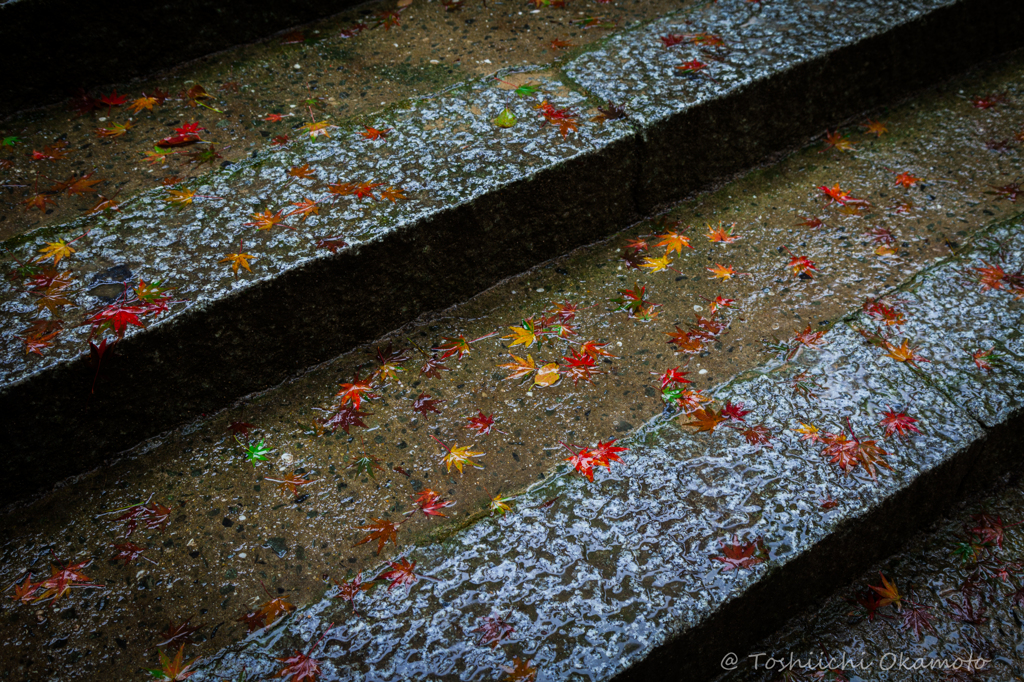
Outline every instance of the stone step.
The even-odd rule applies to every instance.
[[[274,675],[294,649],[318,659],[325,679],[497,679],[514,658],[540,670],[544,679],[711,679],[731,652],[745,652],[786,621],[892,553],[966,494],[1019,467],[1024,385],[1024,356],[1018,355],[1024,308],[1007,284],[987,289],[976,277],[996,256],[1007,273],[1024,270],[1024,222],[1019,219],[994,227],[963,254],[927,270],[885,299],[905,316],[907,328],[888,329],[869,312],[859,312],[765,366],[716,388],[714,412],[732,403],[746,413],[695,427],[699,414],[657,416],[624,442],[623,461],[589,481],[569,469],[516,498],[516,512],[480,522],[440,543],[414,548],[403,560],[415,560],[416,580],[405,587],[378,591],[351,606],[330,590],[322,601],[210,658],[198,669],[197,680]],[[973,349],[995,347],[990,370],[977,366]],[[909,415],[903,431],[886,426],[887,415]],[[916,331],[913,344],[902,345],[906,330]]]
[[[80,89],[129,80],[281,31],[287,27],[308,22],[359,4],[356,0],[344,0],[328,4],[310,0],[252,1],[222,0],[214,7],[207,3],[186,1],[172,4],[77,3],[66,0],[8,0],[0,5],[0,63],[6,64],[5,95],[0,100],[0,119],[21,109],[57,102]]]
[[[1019,44],[1021,17],[1009,0],[925,0],[897,5],[873,0],[837,6],[724,2],[687,11],[617,35],[558,68],[507,72],[334,127],[316,139],[246,161],[177,188],[195,194],[192,203],[175,208],[163,190],[130,200],[118,214],[48,228],[4,242],[1,253],[8,264],[28,264],[49,243],[74,240],[75,253],[58,264],[75,282],[62,293],[78,310],[54,303],[66,326],[40,361],[24,351],[24,334],[39,301],[22,283],[5,282],[0,312],[6,345],[0,407],[8,415],[3,444],[10,472],[4,495],[17,496],[84,470],[156,433],[217,409],[406,323],[427,311],[443,309],[539,262],[614,232],[657,207],[693,194],[856,114]],[[174,288],[175,303],[144,331],[133,326],[99,364],[89,358],[90,316],[119,283],[140,278]],[[329,183],[379,183],[402,190],[408,199],[369,201],[330,193]],[[296,231],[248,227],[257,211],[289,211],[309,199],[320,212],[290,219]],[[224,257],[250,253],[249,270],[231,271]],[[517,118],[514,128],[501,129],[492,122],[505,108]],[[561,109],[572,110],[576,131],[558,124]],[[683,35],[683,45],[668,50],[658,38]],[[385,139],[366,140],[367,126],[389,131]],[[308,165],[313,178],[289,176],[290,169]],[[519,85],[536,86],[538,92],[516,94]],[[544,100],[551,108],[546,119],[536,107]]]
[[[862,120],[819,143],[629,229],[504,281],[469,301],[418,321],[215,415],[195,420],[32,501],[8,507],[0,517],[0,585],[29,587],[72,561],[99,587],[74,589],[57,601],[10,602],[0,625],[0,665],[12,679],[133,680],[183,645],[162,634],[171,622],[200,628],[183,650],[226,677],[269,670],[296,649],[311,650],[310,624],[335,627],[314,655],[324,660],[322,679],[346,679],[352,666],[369,679],[419,676],[423,647],[447,678],[502,678],[497,666],[532,660],[544,677],[644,675],[685,655],[684,670],[702,676],[743,638],[751,642],[871,560],[893,550],[923,522],[1013,462],[1011,430],[1019,413],[1020,207],[1012,198],[1021,160],[1016,138],[1024,121],[1024,59],[1017,54],[931,89],[870,122]],[[873,441],[885,452],[874,484],[860,465],[845,474],[799,424]],[[566,467],[564,445],[591,446],[617,437],[630,450],[590,482]],[[702,434],[689,427],[699,393],[673,395],[670,369],[685,373],[682,388],[705,391],[716,414],[729,401],[750,412]],[[279,596],[300,611],[247,637],[246,616]],[[907,412],[921,433],[886,437],[880,421],[888,410]],[[517,629],[493,650],[477,631],[493,614]],[[591,377],[573,381],[570,362],[587,346],[603,349]],[[360,576],[369,590],[333,609],[331,584]],[[368,375],[372,386],[355,415],[337,393]],[[558,311],[575,315],[562,335],[549,322],[532,344],[523,333]],[[386,572],[415,561],[418,583],[389,590]],[[547,378],[510,378],[514,356],[533,360]],[[420,513],[417,502],[430,488],[444,501],[443,518]],[[471,449],[476,466],[445,466],[446,447]],[[366,537],[377,519],[399,526],[383,547]],[[736,562],[752,541],[750,566],[723,571],[731,544]],[[837,185],[862,201],[839,205],[821,191]],[[441,362],[441,348],[462,337],[467,344]],[[488,433],[469,428],[482,414],[496,421]],[[905,340],[918,367],[897,363]],[[643,310],[623,299],[643,289]],[[601,636],[584,629],[599,620]]]

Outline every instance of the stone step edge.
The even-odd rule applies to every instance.
[[[1024,470],[1019,433],[1024,432],[1024,407],[1017,410],[991,429],[972,416],[927,375],[910,368],[926,389],[939,395],[980,427],[984,435],[960,448],[939,465],[925,471],[877,505],[844,520],[826,536],[782,564],[769,563],[769,571],[695,625],[670,636],[646,656],[610,678],[614,682],[644,682],[661,678],[681,682],[707,682],[721,675],[727,653],[743,657],[789,621],[853,581],[873,565],[900,552],[907,541],[1005,477]],[[959,261],[985,238],[1005,225],[1020,222],[1023,212],[978,231],[952,255],[924,269],[878,297],[888,297],[911,290],[930,273]],[[458,551],[457,537],[476,524],[494,520],[486,509],[451,527],[441,529],[407,549],[452,545]],[[521,498],[530,495],[549,498],[550,489],[562,479],[575,476],[573,472],[554,464],[544,480],[507,494]],[[665,423],[679,417],[662,414],[653,417],[620,440],[622,445],[642,439]],[[749,380],[780,364],[771,359],[760,367],[735,375],[708,392],[720,396],[725,387]],[[829,330],[841,325],[856,329],[863,316],[859,308],[833,320]],[[218,664],[231,645],[200,662],[199,671]],[[366,574],[380,573],[389,562],[382,561]],[[271,645],[280,638],[272,633],[266,642]],[[296,617],[316,603],[299,608]],[[256,633],[248,637],[262,639],[263,635]]]
[[[53,477],[80,473],[150,437],[286,380],[291,376],[404,325],[425,312],[444,309],[553,257],[618,231],[655,208],[688,197],[819,134],[822,129],[905,93],[951,76],[950,63],[961,69],[1024,42],[1024,33],[1006,32],[1007,20],[993,10],[1011,0],[961,0],[879,34],[875,34],[722,97],[702,103],[593,152],[570,159],[463,204],[427,217],[367,245],[297,267],[261,284],[192,309],[118,344],[116,356],[104,359],[106,370],[118,376],[101,394],[90,394],[96,370],[84,354],[0,389],[0,409],[10,416],[3,438],[4,450],[43,459],[61,452],[74,468],[34,467],[36,479],[23,481],[18,491],[24,495],[53,484]],[[795,129],[781,112],[770,120],[744,117],[754,104],[769,97],[778,109],[802,110],[811,84],[817,97],[837,108],[793,118],[802,122]],[[316,336],[303,327],[326,306],[359,322],[349,335]],[[484,221],[507,238],[483,245],[473,252],[424,253],[431,245],[457,243]],[[717,140],[743,140],[745,152],[732,159],[712,158],[695,145],[680,144],[696,129]],[[46,413],[69,416],[69,423],[90,425],[88,430],[66,428],[49,452],[33,452],[38,433],[62,429]],[[897,53],[911,58],[880,72],[878,63]],[[246,334],[256,314],[269,333]],[[241,347],[251,362],[225,364],[220,358],[237,356]],[[444,287],[433,286],[442,272],[449,277]],[[865,96],[853,102],[847,93],[855,90]],[[361,281],[359,292],[342,283]],[[682,178],[677,185],[656,178]],[[45,414],[33,406],[50,405]]]

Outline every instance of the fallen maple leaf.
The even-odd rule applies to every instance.
[[[339,386],[339,390],[335,396],[341,398],[341,404],[343,405],[349,402],[353,403],[354,408],[358,409],[363,399],[374,399],[379,397],[372,393],[372,386],[369,379],[362,381],[356,373],[352,382],[342,383]]]
[[[198,657],[187,663],[183,663],[183,658],[184,642],[172,660],[162,649],[158,649],[161,667],[158,669],[148,669],[148,671],[157,682],[180,682],[187,679],[193,675],[195,671],[191,669],[199,659]]]
[[[244,223],[245,226],[256,226],[258,230],[266,230],[271,229],[279,224],[290,229],[296,229],[284,223],[283,208],[276,213],[272,213],[269,209],[263,212],[256,212],[251,215],[251,222]]]
[[[453,506],[455,502],[442,499],[436,492],[427,488],[413,496],[416,509],[405,512],[406,516],[414,514],[417,510],[428,516],[434,516],[445,517],[445,514],[441,512],[442,509]]]
[[[296,607],[283,597],[278,597],[272,599],[265,603],[258,609],[238,618],[238,621],[243,622],[247,625],[249,632],[270,626],[280,618],[294,611]]]
[[[920,641],[923,632],[927,631],[936,632],[934,627],[931,622],[931,616],[928,611],[931,607],[916,603],[910,602],[906,610],[903,611],[901,629],[906,629],[914,632],[915,640]]]
[[[867,134],[874,134],[876,138],[881,137],[881,135],[888,132],[886,127],[882,122],[871,120],[869,120],[861,125]]]
[[[314,480],[308,480],[297,474],[289,472],[281,478],[277,478],[265,477],[264,480],[277,483],[280,492],[289,497],[295,497],[298,493],[298,488],[318,481]]]
[[[352,546],[355,547],[373,540],[378,540],[377,552],[378,556],[389,539],[397,548],[397,533],[401,524],[397,524],[382,518],[374,518],[369,525],[359,526],[359,529],[369,531],[367,535]]]
[[[468,422],[465,428],[476,430],[479,435],[484,435],[489,434],[495,422],[493,415],[485,415],[483,411],[479,411],[477,415],[468,418]]]
[[[301,166],[295,166],[288,171],[288,175],[294,177],[301,179],[306,179],[315,178],[316,171],[311,168],[308,163]]]
[[[921,180],[908,172],[904,172],[897,175],[894,184],[909,188],[918,183]]]
[[[732,266],[725,266],[717,263],[714,267],[705,269],[713,274],[711,279],[716,279],[729,280],[738,275],[737,274]]]
[[[722,221],[715,226],[711,226],[710,223],[706,225],[708,232],[706,235],[711,242],[728,244],[738,240],[742,237],[732,234],[736,224],[732,224],[727,229]]]
[[[112,545],[115,553],[108,561],[115,562],[120,561],[125,566],[132,563],[143,554],[145,548],[139,546],[129,541],[122,543],[116,543]]]
[[[660,240],[653,246],[658,247],[664,246],[666,249],[666,256],[674,252],[681,254],[681,247],[693,249],[689,238],[675,231],[669,231],[658,236]]]
[[[720,413],[712,409],[698,408],[688,415],[692,417],[692,421],[687,423],[682,423],[680,426],[696,428],[698,432],[712,432],[719,424],[726,420]]]
[[[295,215],[300,215],[299,222],[304,223],[311,214],[315,215],[319,215],[319,206],[317,202],[308,198],[304,198],[303,201],[291,203],[297,208],[286,214],[286,218]]]
[[[854,148],[854,143],[850,141],[847,137],[841,134],[837,131],[832,131],[825,134],[824,141],[826,148],[830,148],[843,152],[850,151]]]
[[[477,643],[482,646],[489,645],[494,649],[504,640],[512,636],[515,630],[514,626],[503,618],[499,613],[491,616],[482,617],[479,625],[474,631],[480,633]]]
[[[355,597],[361,592],[369,590],[373,587],[372,583],[363,585],[361,577],[361,571],[352,579],[339,583],[335,582],[337,592],[332,596],[349,602],[352,608],[353,614],[357,613],[354,601]]]
[[[231,263],[231,268],[236,277],[240,266],[245,268],[246,271],[252,272],[248,261],[257,257],[251,254],[241,252],[228,254],[218,262],[223,263]]]
[[[919,429],[915,424],[918,420],[902,411],[898,412],[892,409],[885,411],[880,423],[884,430],[884,437],[889,438],[895,435],[902,438],[909,433],[920,433]]]
[[[140,523],[150,530],[164,531],[169,523],[171,512],[170,508],[155,502],[150,502],[144,505],[136,505],[127,509],[125,513],[114,520],[119,521],[125,521],[124,528],[124,538],[130,537],[138,527]]]
[[[761,538],[742,543],[740,543],[735,535],[731,543],[721,542],[721,556],[713,556],[712,559],[721,562],[723,566],[722,571],[727,572],[733,570],[750,568],[765,561],[769,556]]]
[[[882,586],[868,586],[882,598],[879,604],[879,608],[890,604],[894,605],[898,611],[902,610],[902,598],[897,589],[895,583],[889,582],[881,571],[879,572],[882,582]]]
[[[368,140],[386,139],[387,135],[392,129],[388,128],[381,130],[368,126],[364,126],[365,131],[359,134]]]
[[[904,339],[899,347],[886,341],[882,341],[886,350],[885,356],[900,362],[905,362],[911,364],[915,364],[921,362],[929,362],[917,353],[916,349],[909,346],[909,339]]]
[[[674,67],[677,70],[683,75],[694,75],[706,68],[708,65],[694,58]]]
[[[75,249],[67,242],[63,238],[56,241],[47,243],[44,247],[39,250],[40,255],[36,258],[36,262],[43,262],[52,258],[55,265],[59,264],[60,260],[75,253]]]
[[[425,416],[429,412],[441,413],[437,406],[440,403],[445,402],[444,400],[434,399],[428,394],[422,392],[413,402],[413,410],[419,412]]]
[[[403,558],[396,562],[388,562],[389,570],[380,574],[376,579],[391,581],[391,583],[388,587],[388,592],[397,586],[408,586],[411,590],[411,586],[417,582],[418,578],[415,572],[416,562],[411,562],[407,559]]]
[[[517,657],[513,657],[512,666],[500,665],[502,671],[509,675],[507,682],[536,682],[538,669],[532,665],[533,660],[522,660]]]

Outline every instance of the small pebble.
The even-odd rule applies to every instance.
[[[247,557],[247,554],[243,552],[237,555],[238,557],[243,559]]]
[[[703,307],[700,305],[695,305],[694,304],[693,309],[695,312],[699,312],[703,310]]]
[[[700,375],[702,375],[707,374],[708,370],[704,369],[700,369],[698,373]]]
[[[301,65],[299,64],[295,64],[294,63],[293,68],[297,70],[301,69]]]

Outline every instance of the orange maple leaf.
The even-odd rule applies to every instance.
[[[707,225],[708,233],[706,235],[711,242],[726,243],[731,243],[741,238],[732,234],[735,224],[730,225],[727,230],[724,226],[724,223],[720,222],[715,226]]]
[[[271,229],[279,224],[290,229],[296,229],[284,223],[283,208],[276,213],[272,213],[269,209],[261,213],[257,212],[251,215],[252,221],[243,224],[247,226],[255,226],[260,230],[264,230]]]
[[[317,202],[308,198],[304,198],[304,200],[300,202],[292,202],[292,205],[298,207],[286,214],[286,218],[293,215],[300,215],[299,221],[304,223],[311,214],[319,215],[319,206]]]
[[[681,248],[684,247],[691,249],[693,248],[688,237],[681,234],[676,231],[669,231],[658,236],[660,240],[653,246],[657,247],[666,246],[666,255],[670,254],[674,251],[681,255]]]
[[[903,172],[896,176],[894,184],[909,188],[917,183],[921,180],[908,172]]]
[[[316,173],[307,163],[301,166],[297,166],[292,168],[288,171],[288,175],[302,179],[307,179],[315,177]]]
[[[377,552],[378,556],[389,539],[397,548],[397,535],[400,525],[387,520],[379,518],[375,518],[367,525],[358,527],[362,530],[370,531],[365,537],[352,546],[355,547],[373,540],[378,540]]]
[[[365,131],[359,134],[368,140],[386,139],[387,134],[392,130],[388,128],[381,130],[368,126],[364,126]]]
[[[693,420],[687,423],[682,423],[680,426],[697,428],[697,432],[712,432],[721,422],[726,421],[724,417],[713,409],[699,408],[689,414]]]
[[[886,127],[882,122],[871,120],[869,120],[861,125],[867,134],[873,134],[877,137],[881,137],[881,135],[888,132]]]
[[[727,280],[731,279],[737,275],[733,267],[715,263],[717,264],[712,268],[706,268],[706,270],[713,273],[712,279],[718,279]]]

